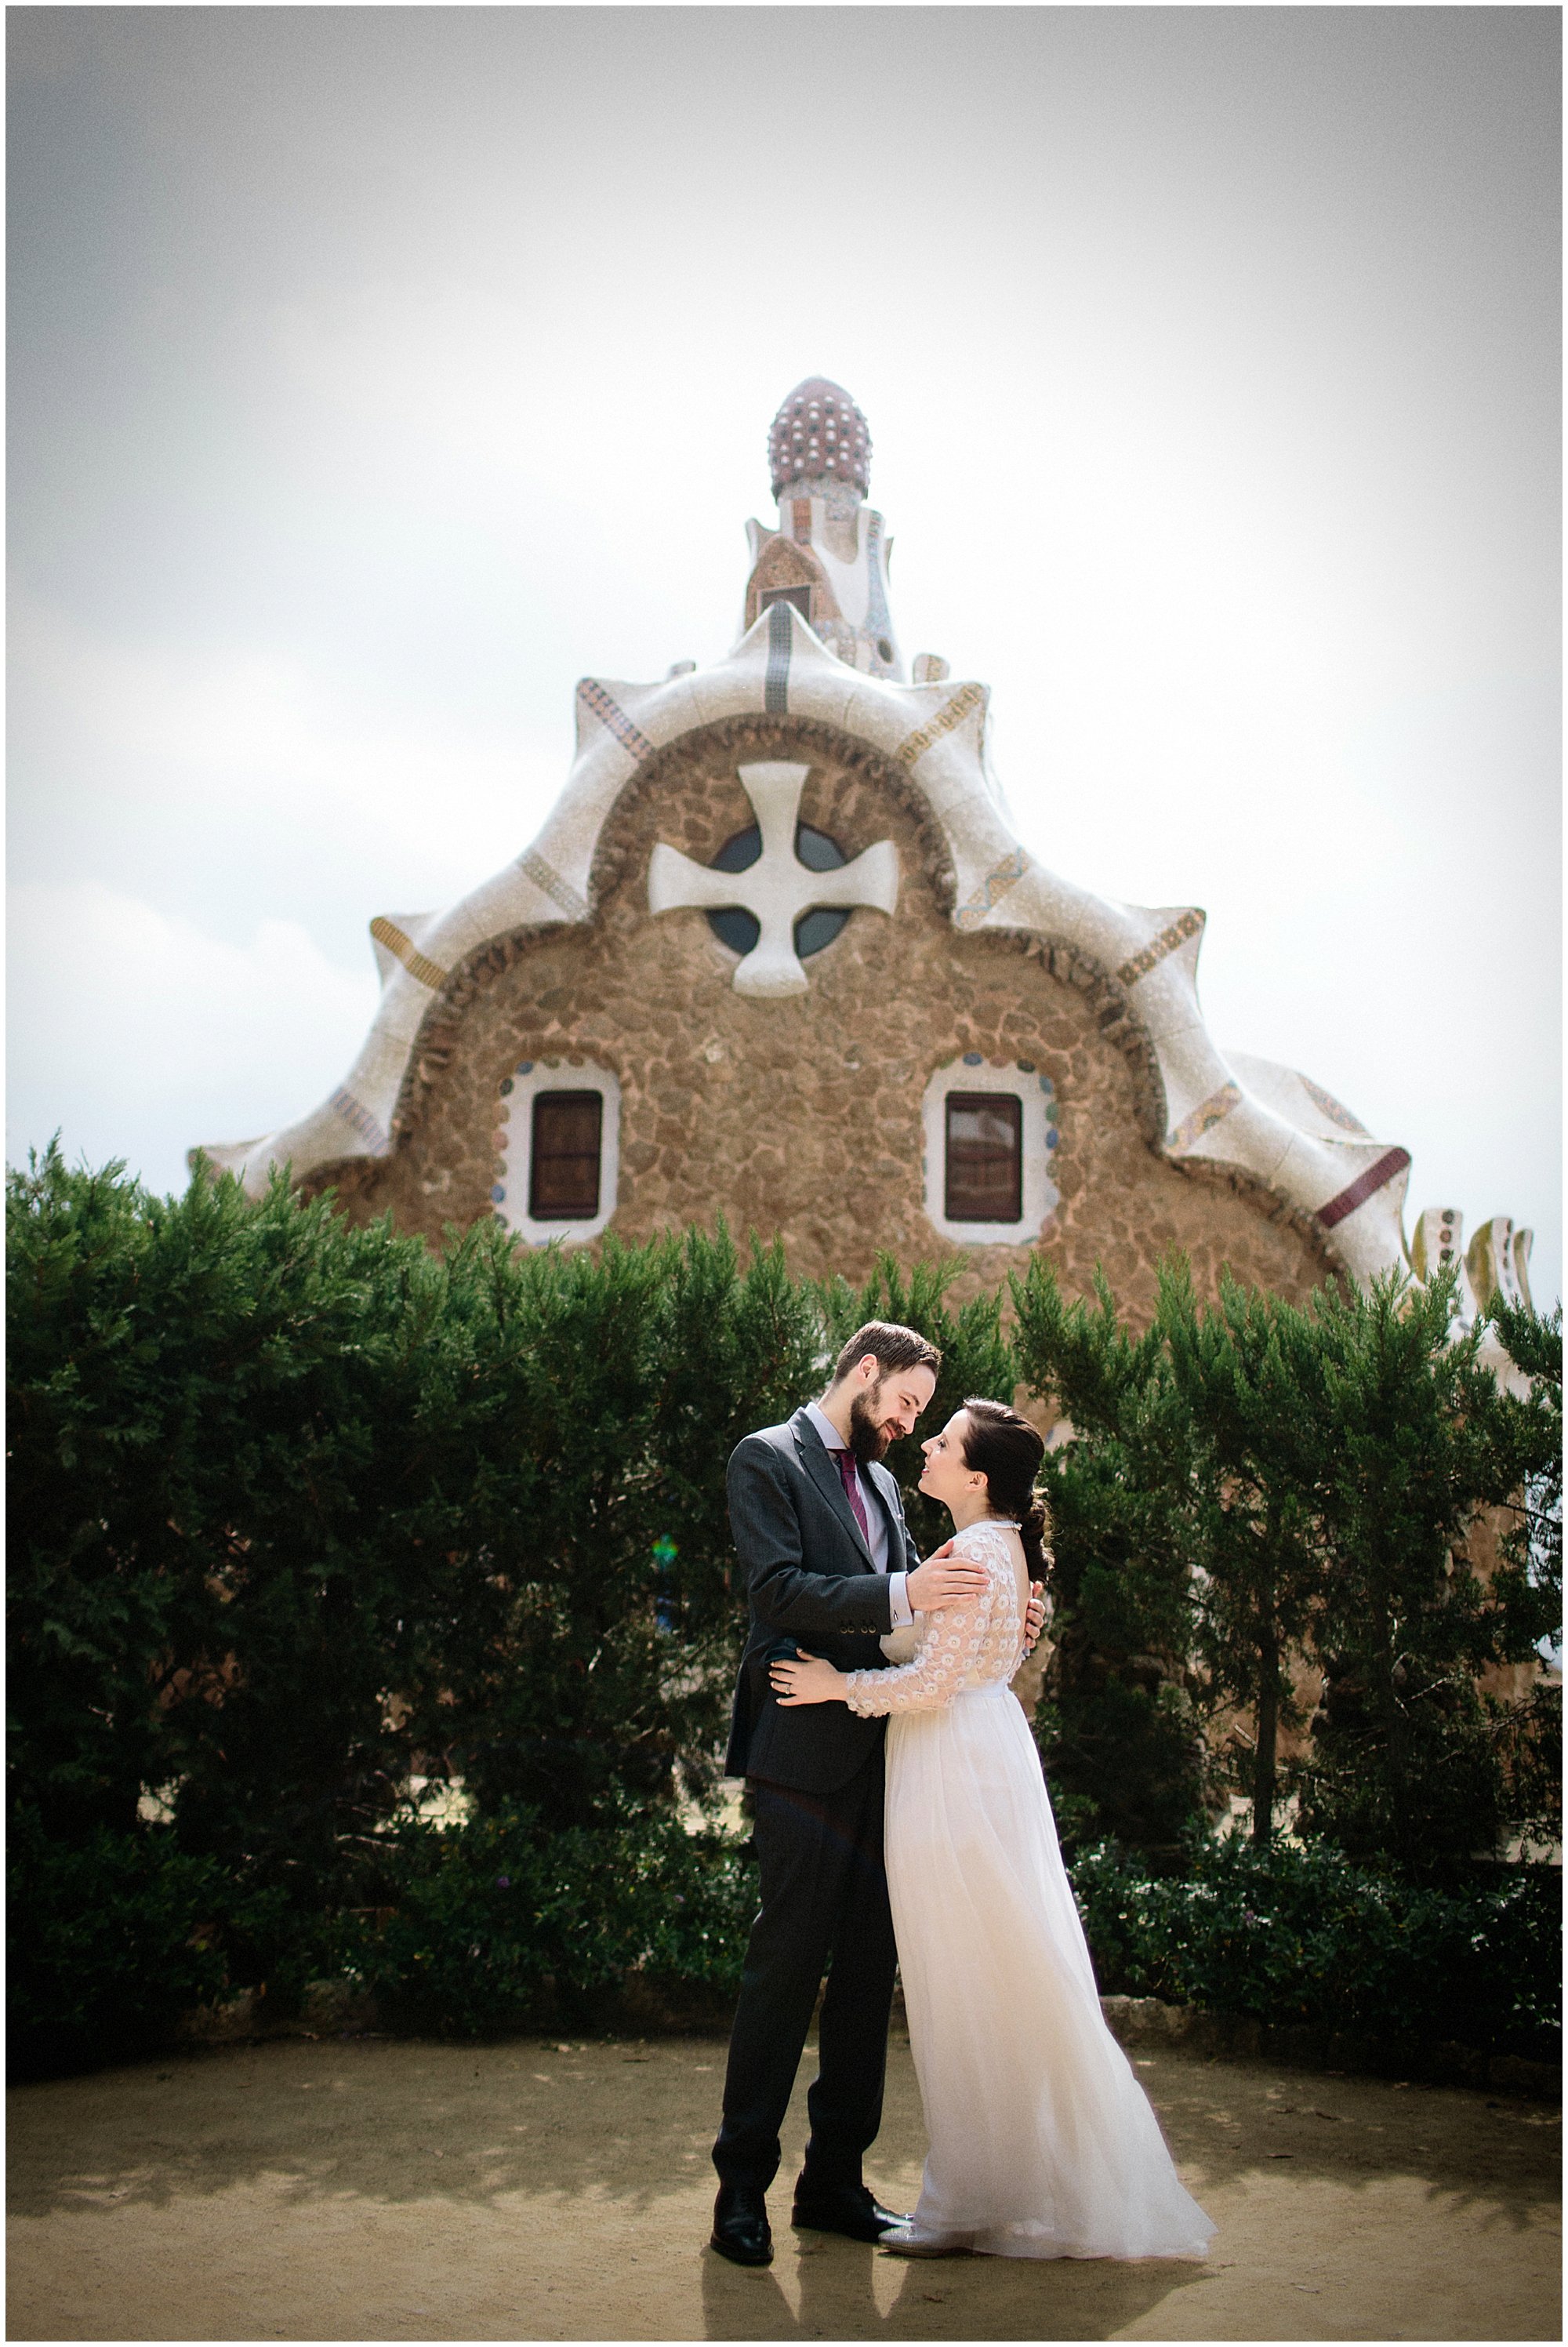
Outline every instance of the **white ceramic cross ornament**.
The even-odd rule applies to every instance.
[[[712,910],[741,906],[759,923],[759,940],[734,970],[734,989],[756,998],[782,998],[806,991],[809,981],[794,948],[794,925],[809,908],[870,907],[891,915],[896,910],[898,887],[897,856],[892,840],[878,841],[847,864],[826,871],[814,871],[800,862],[795,851],[798,805],[810,769],[806,764],[770,762],[740,766],[736,771],[755,812],[763,846],[758,859],[742,873],[724,872],[703,866],[662,842],[653,847],[648,871],[649,906],[653,914],[686,907]]]

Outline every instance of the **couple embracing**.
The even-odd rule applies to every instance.
[[[1003,1404],[970,1400],[926,1442],[920,1489],[950,1511],[957,1537],[922,1563],[908,1535],[896,1478],[879,1463],[893,1440],[911,1433],[934,1394],[940,1355],[913,1329],[869,1322],[845,1344],[822,1401],[742,1440],[729,1463],[728,1506],[752,1608],[726,1768],[752,1785],[762,1901],[747,1952],[726,2076],[712,2246],[737,2264],[764,2265],[773,2256],[765,2194],[781,2161],[780,2132],[825,1969],[805,2160],[794,2188],[794,2222],[917,2256],[971,2250],[1014,2257],[1203,2257],[1214,2228],[1179,2182],[1152,2109],[1104,2021],[1031,1735],[1009,1684],[1045,1618],[1030,1582],[1043,1573],[1044,1511],[1034,1483],[1044,1444],[1026,1420]],[[862,2157],[878,2132],[895,1964],[901,1973],[929,2147],[917,2207],[906,2218],[883,2207],[862,2181]]]

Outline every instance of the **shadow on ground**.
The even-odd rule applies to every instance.
[[[723,2087],[723,2041],[660,2039],[644,2044],[519,2041],[479,2046],[359,2037],[334,2044],[297,2040],[206,2050],[10,2092],[10,2210],[36,2217],[57,2208],[159,2206],[269,2176],[299,2198],[347,2192],[384,2199],[494,2199],[518,2191],[605,2195],[638,2207],[661,2199],[680,2181],[711,2181],[707,2157]],[[1357,2183],[1397,2168],[1460,2208],[1479,2196],[1524,2223],[1532,2203],[1555,2197],[1555,2170],[1542,2151],[1559,2136],[1559,2114],[1542,2106],[1453,2089],[1272,2069],[1262,2064],[1194,2060],[1172,2053],[1133,2058],[1179,2162],[1209,2182],[1255,2170]],[[896,2070],[881,2152],[904,2150],[898,2123],[919,2116]]]
[[[710,2253],[703,2261],[702,2282],[703,2333],[710,2340],[878,2339],[951,2338],[958,2322],[964,2340],[1090,2340],[1112,2337],[1177,2291],[1202,2281],[1202,2269],[1166,2260],[1121,2266],[1101,2261],[1079,2265],[1059,2260],[1030,2270],[1013,2261],[978,2258],[898,2263],[897,2293],[887,2304],[877,2289],[891,2262],[868,2247],[835,2240],[798,2252],[798,2304],[771,2271],[743,2272]]]
[[[11,2091],[11,2338],[938,2339],[1556,2337],[1557,2112],[1478,2093],[1133,2051],[1184,2179],[1221,2228],[1208,2263],[894,2260],[856,2244],[788,2230],[789,2164],[772,2196],[779,2256],[769,2270],[737,2270],[703,2247],[714,2180],[708,2157],[723,2076],[722,2040],[522,2041],[479,2047],[368,2039],[237,2045]],[[907,2207],[917,2189],[924,2139],[908,2045],[894,2039],[884,2128],[867,2173],[887,2200]],[[786,2157],[799,2157],[804,2096],[791,2108]]]

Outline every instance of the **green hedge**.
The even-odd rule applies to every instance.
[[[692,2003],[718,2014],[736,1988],[756,1899],[756,1870],[746,1844],[644,1815],[615,1827],[546,1831],[535,1812],[516,1807],[448,1829],[405,1819],[389,1829],[382,1860],[385,1907],[301,1914],[276,1891],[258,1891],[244,1870],[180,1852],[168,1826],[118,1835],[100,1828],[77,1847],[51,1843],[27,1814],[12,1822],[8,2014],[13,2075],[47,2075],[147,2053],[169,2043],[183,2015],[263,1987],[269,2014],[292,2017],[313,1981],[371,1993],[389,2026],[472,2038],[546,2026],[587,2026],[620,2009],[629,1984],[651,1992],[655,2004]]]
[[[283,2010],[311,1978],[359,1977],[420,2025],[475,2031],[604,1995],[626,1975],[722,1988],[739,1963],[751,1897],[736,1852],[675,1823],[691,1799],[711,1816],[745,1603],[733,1580],[722,1468],[735,1440],[820,1390],[842,1337],[873,1316],[911,1321],[945,1352],[926,1432],[968,1393],[1050,1395],[1076,1431],[1045,1463],[1055,1512],[1055,1655],[1038,1728],[1070,1850],[1114,1836],[1173,1879],[1226,1781],[1267,1788],[1274,1768],[1206,1740],[1214,1718],[1288,1685],[1304,1661],[1326,1665],[1329,1684],[1300,1783],[1302,1820],[1386,1868],[1460,1879],[1506,1823],[1553,1829],[1551,1702],[1541,1695],[1493,1715],[1474,1693],[1481,1666],[1531,1658],[1560,1589],[1561,1342],[1556,1321],[1499,1317],[1532,1392],[1506,1396],[1449,1337],[1443,1297],[1320,1298],[1307,1311],[1225,1286],[1211,1311],[1172,1266],[1150,1328],[1131,1329],[1111,1297],[1064,1299],[1043,1260],[1008,1293],[946,1301],[958,1266],[879,1266],[866,1287],[793,1278],[777,1246],[739,1252],[723,1229],[572,1253],[520,1248],[492,1221],[447,1236],[444,1253],[274,1187],[252,1203],[227,1178],[159,1199],[115,1169],[69,1169],[54,1150],[8,1183],[9,1714],[14,2047],[25,2065],[106,2058],[153,2043],[190,2003],[261,1985]],[[1529,1506],[1484,1587],[1460,1562],[1474,1508],[1523,1490]],[[473,1823],[441,1837],[408,1821],[411,1779],[462,1780]],[[948,1528],[916,1491],[917,1439],[891,1452],[923,1547]],[[1507,1905],[1475,1911],[1508,1946],[1518,1918]],[[1457,1982],[1476,1969],[1453,1933],[1438,1940]],[[1411,1774],[1440,1797],[1417,1812]]]
[[[438,1256],[384,1222],[364,1230],[277,1187],[254,1205],[229,1181],[158,1201],[116,1175],[71,1173],[55,1157],[10,1188],[10,1788],[61,1841],[133,1827],[144,1788],[166,1789],[181,1846],[286,1886],[304,1907],[376,1898],[377,1837],[410,1774],[460,1775],[481,1809],[523,1799],[562,1826],[675,1799],[678,1761],[690,1791],[709,1784],[739,1636],[722,1465],[741,1432],[785,1412],[821,1378],[825,1347],[820,1310],[773,1250],[743,1264],[723,1232],[589,1255],[517,1250],[496,1224],[480,1225]]]
[[[559,2017],[567,2024],[589,2022],[633,1978],[664,1989],[734,1993],[756,1902],[756,1870],[744,1846],[717,1835],[692,1835],[673,1820],[639,1819],[616,1828],[541,1834],[536,1814],[513,1809],[456,1830],[410,1824],[398,1829],[390,1860],[396,1908],[384,1918],[364,1919],[348,1950],[348,1973],[398,2025],[462,2035],[487,2035]]]
[[[14,1828],[10,2002],[15,2074],[27,2076],[149,2051],[167,2042],[182,2013],[266,1981],[269,2011],[288,2014],[311,1978],[373,1993],[385,2025],[471,2039],[541,2027],[600,2027],[624,2014],[629,1983],[676,2006],[697,1991],[702,2016],[719,2020],[736,1988],[756,1897],[755,1868],[746,1845],[645,1817],[600,1829],[542,1830],[537,1814],[514,1809],[446,1830],[406,1821],[388,1837],[385,1908],[302,1920],[210,1860],[182,1855],[166,1827],[60,1850],[25,1818]],[[1560,1885],[1552,1869],[1515,1870],[1497,1884],[1427,1889],[1353,1867],[1334,1852],[1279,1846],[1265,1855],[1235,1839],[1197,1851],[1188,1878],[1155,1876],[1110,1843],[1081,1852],[1071,1870],[1102,1993],[1148,1995],[1257,2020],[1361,2035],[1413,2056],[1444,2040],[1551,2063],[1560,2055]]]
[[[183,2011],[222,1994],[229,1967],[213,1919],[230,1902],[230,1881],[216,1861],[182,1853],[167,1828],[121,1835],[99,1827],[77,1844],[49,1840],[34,1811],[13,1813],[8,1832],[7,2013],[12,2075],[23,2076],[85,2066],[149,2050],[166,2040]]]
[[[1184,1880],[1155,1875],[1109,1842],[1080,1854],[1072,1868],[1074,1885],[1102,1993],[1153,1996],[1278,2024],[1302,2024],[1415,2048],[1446,2041],[1547,2062],[1559,2058],[1561,2039],[1561,1877],[1552,1867],[1515,1868],[1498,1882],[1435,1889],[1357,1868],[1333,1850],[1278,1844],[1265,1852],[1234,1837],[1197,1847]]]

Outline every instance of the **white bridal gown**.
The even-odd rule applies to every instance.
[[[981,1599],[927,1616],[881,1642],[897,1668],[848,1673],[850,1707],[864,1716],[888,1715],[886,1867],[911,2038],[930,2146],[913,2228],[917,2241],[1013,2257],[1203,2258],[1214,2227],[1180,2183],[1153,2110],[1102,2014],[1089,1952],[1062,1860],[1033,1737],[1009,1685],[1021,1653],[1021,1575],[1012,1528],[988,1521],[959,1534],[954,1551],[985,1564],[990,1583]]]

